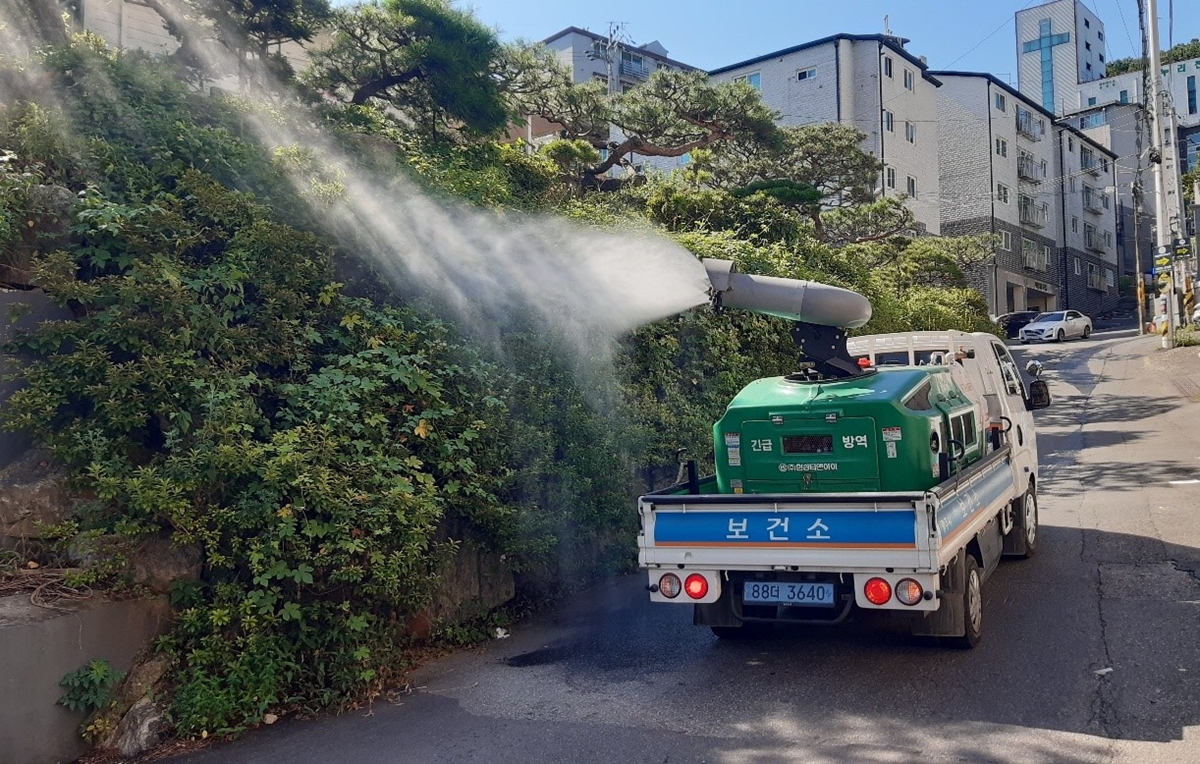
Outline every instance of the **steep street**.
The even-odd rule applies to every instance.
[[[789,628],[761,641],[723,642],[693,625],[689,608],[649,605],[637,574],[580,592],[558,610],[514,626],[512,637],[426,665],[413,676],[411,692],[339,718],[285,722],[181,759],[191,764],[214,762],[839,762],[955,761],[990,762],[1200,762],[1200,523],[1200,359],[1194,347],[1162,352],[1155,337],[1140,338],[1125,330],[1098,332],[1089,340],[1018,349],[1019,357],[1043,360],[1056,402],[1040,415],[1042,541],[1035,559],[1004,563],[985,587],[984,642],[972,652],[943,648],[865,619],[837,629]]]

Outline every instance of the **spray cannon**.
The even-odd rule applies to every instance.
[[[845,329],[862,327],[871,319],[872,306],[866,298],[850,290],[810,281],[738,273],[732,260],[704,259],[703,263],[712,286],[712,304],[715,309],[737,308],[795,321],[792,338],[809,361],[801,365],[800,373],[812,379],[853,377],[868,373],[847,351]]]

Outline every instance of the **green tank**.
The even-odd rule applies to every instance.
[[[717,484],[720,493],[789,493],[900,492],[928,490],[946,477],[981,459],[987,449],[976,404],[965,397],[946,366],[885,368],[852,379],[810,381],[802,374],[761,379],[746,386],[734,399],[714,428]],[[950,455],[948,469],[942,465],[941,453]]]

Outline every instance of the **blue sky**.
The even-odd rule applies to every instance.
[[[1013,15],[1020,8],[1034,6],[1040,1],[1010,0],[751,0],[611,0],[593,3],[540,0],[453,0],[460,7],[473,9],[482,22],[499,30],[503,39],[540,40],[570,25],[605,34],[610,21],[625,22],[628,35],[636,45],[659,39],[673,58],[708,70],[839,32],[869,34],[882,32],[885,14],[893,33],[910,39],[909,51],[927,57],[932,68],[987,71],[1016,84]],[[1087,4],[1105,24],[1109,60],[1140,53],[1136,0],[1087,0]],[[1174,38],[1177,43],[1200,36],[1200,0],[1174,0]],[[1168,0],[1159,0],[1162,40],[1166,48]]]

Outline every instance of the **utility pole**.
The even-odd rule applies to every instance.
[[[1145,280],[1143,271],[1140,242],[1140,230],[1142,199],[1142,192],[1140,184],[1140,167],[1139,170],[1139,179],[1135,179],[1130,186],[1134,202],[1134,244],[1137,303],[1138,335],[1142,336],[1145,332],[1146,323],[1145,310]]]
[[[1156,196],[1155,202],[1156,214],[1156,259],[1171,252],[1171,223],[1167,209],[1166,179],[1164,175],[1164,128],[1170,121],[1164,118],[1161,88],[1161,62],[1157,10],[1157,0],[1145,0],[1148,47],[1148,64],[1149,89],[1148,96],[1151,125],[1151,147]],[[1168,293],[1166,311],[1169,332],[1163,337],[1162,346],[1166,350],[1174,347],[1174,335],[1177,324],[1177,302],[1175,298],[1175,279],[1173,271]]]

